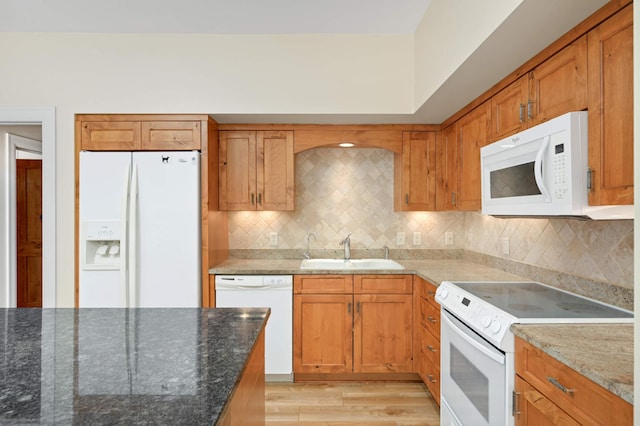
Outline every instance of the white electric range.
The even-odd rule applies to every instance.
[[[436,299],[441,305],[441,425],[513,425],[515,421],[512,411],[512,399],[515,373],[514,362],[514,336],[510,328],[512,324],[556,323],[633,323],[633,312],[629,311],[536,282],[457,282],[443,281],[436,291]]]

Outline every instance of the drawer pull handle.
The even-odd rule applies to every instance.
[[[552,377],[547,377],[547,380],[562,391],[563,392],[569,394],[574,393],[576,389],[571,389],[566,387],[559,382],[556,378]]]
[[[432,383],[437,383],[437,381],[438,380],[434,379],[434,376],[430,374],[428,375],[427,376],[428,380]]]
[[[434,352],[434,353],[437,352],[437,349],[432,346],[433,345],[428,345],[427,347],[429,351]]]
[[[427,318],[430,322],[435,324],[436,322],[437,324],[437,320],[434,317],[430,316],[427,317]]]
[[[512,416],[516,416],[521,414],[521,411],[519,410],[518,403],[519,397],[522,393],[514,391],[512,393]]]
[[[435,292],[433,291],[428,290],[427,293],[429,296],[435,296]]]

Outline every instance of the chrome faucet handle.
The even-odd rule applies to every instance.
[[[385,245],[383,246],[384,252],[384,257],[385,259],[389,259],[389,247]]]
[[[350,233],[339,243],[342,245],[346,244],[350,242],[350,237],[351,233]]]

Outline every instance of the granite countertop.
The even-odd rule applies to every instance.
[[[0,309],[0,424],[153,424],[157,425],[194,424],[216,424],[241,375],[254,344],[269,315],[269,309],[241,309],[229,308],[207,309],[85,309]]]
[[[521,338],[603,387],[630,403],[634,404],[633,383],[633,324],[538,324],[534,325],[513,325],[512,329],[515,335]]]
[[[402,260],[393,259],[406,268],[401,270],[324,270],[300,269],[301,259],[230,259],[209,270],[209,274],[220,275],[247,275],[254,274],[259,275],[268,274],[275,275],[280,274],[295,275],[308,274],[415,274],[437,285],[442,281],[449,280],[512,281],[510,280],[526,281],[526,278],[480,264],[456,259]]]

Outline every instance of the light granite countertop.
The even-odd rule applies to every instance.
[[[537,325],[515,325],[511,327],[516,334],[560,361],[629,402],[633,404],[633,324],[597,324],[563,325]],[[470,260],[443,258],[444,259],[410,260],[394,259],[406,268],[402,270],[300,270],[301,259],[230,259],[210,270],[210,274],[236,274],[240,275],[263,274],[414,274],[437,285],[443,281],[537,281],[521,275],[516,275],[491,266]]]
[[[584,324],[522,325],[518,324],[511,327],[515,335],[521,338],[603,387],[630,403],[634,404],[633,385],[633,324]]]

